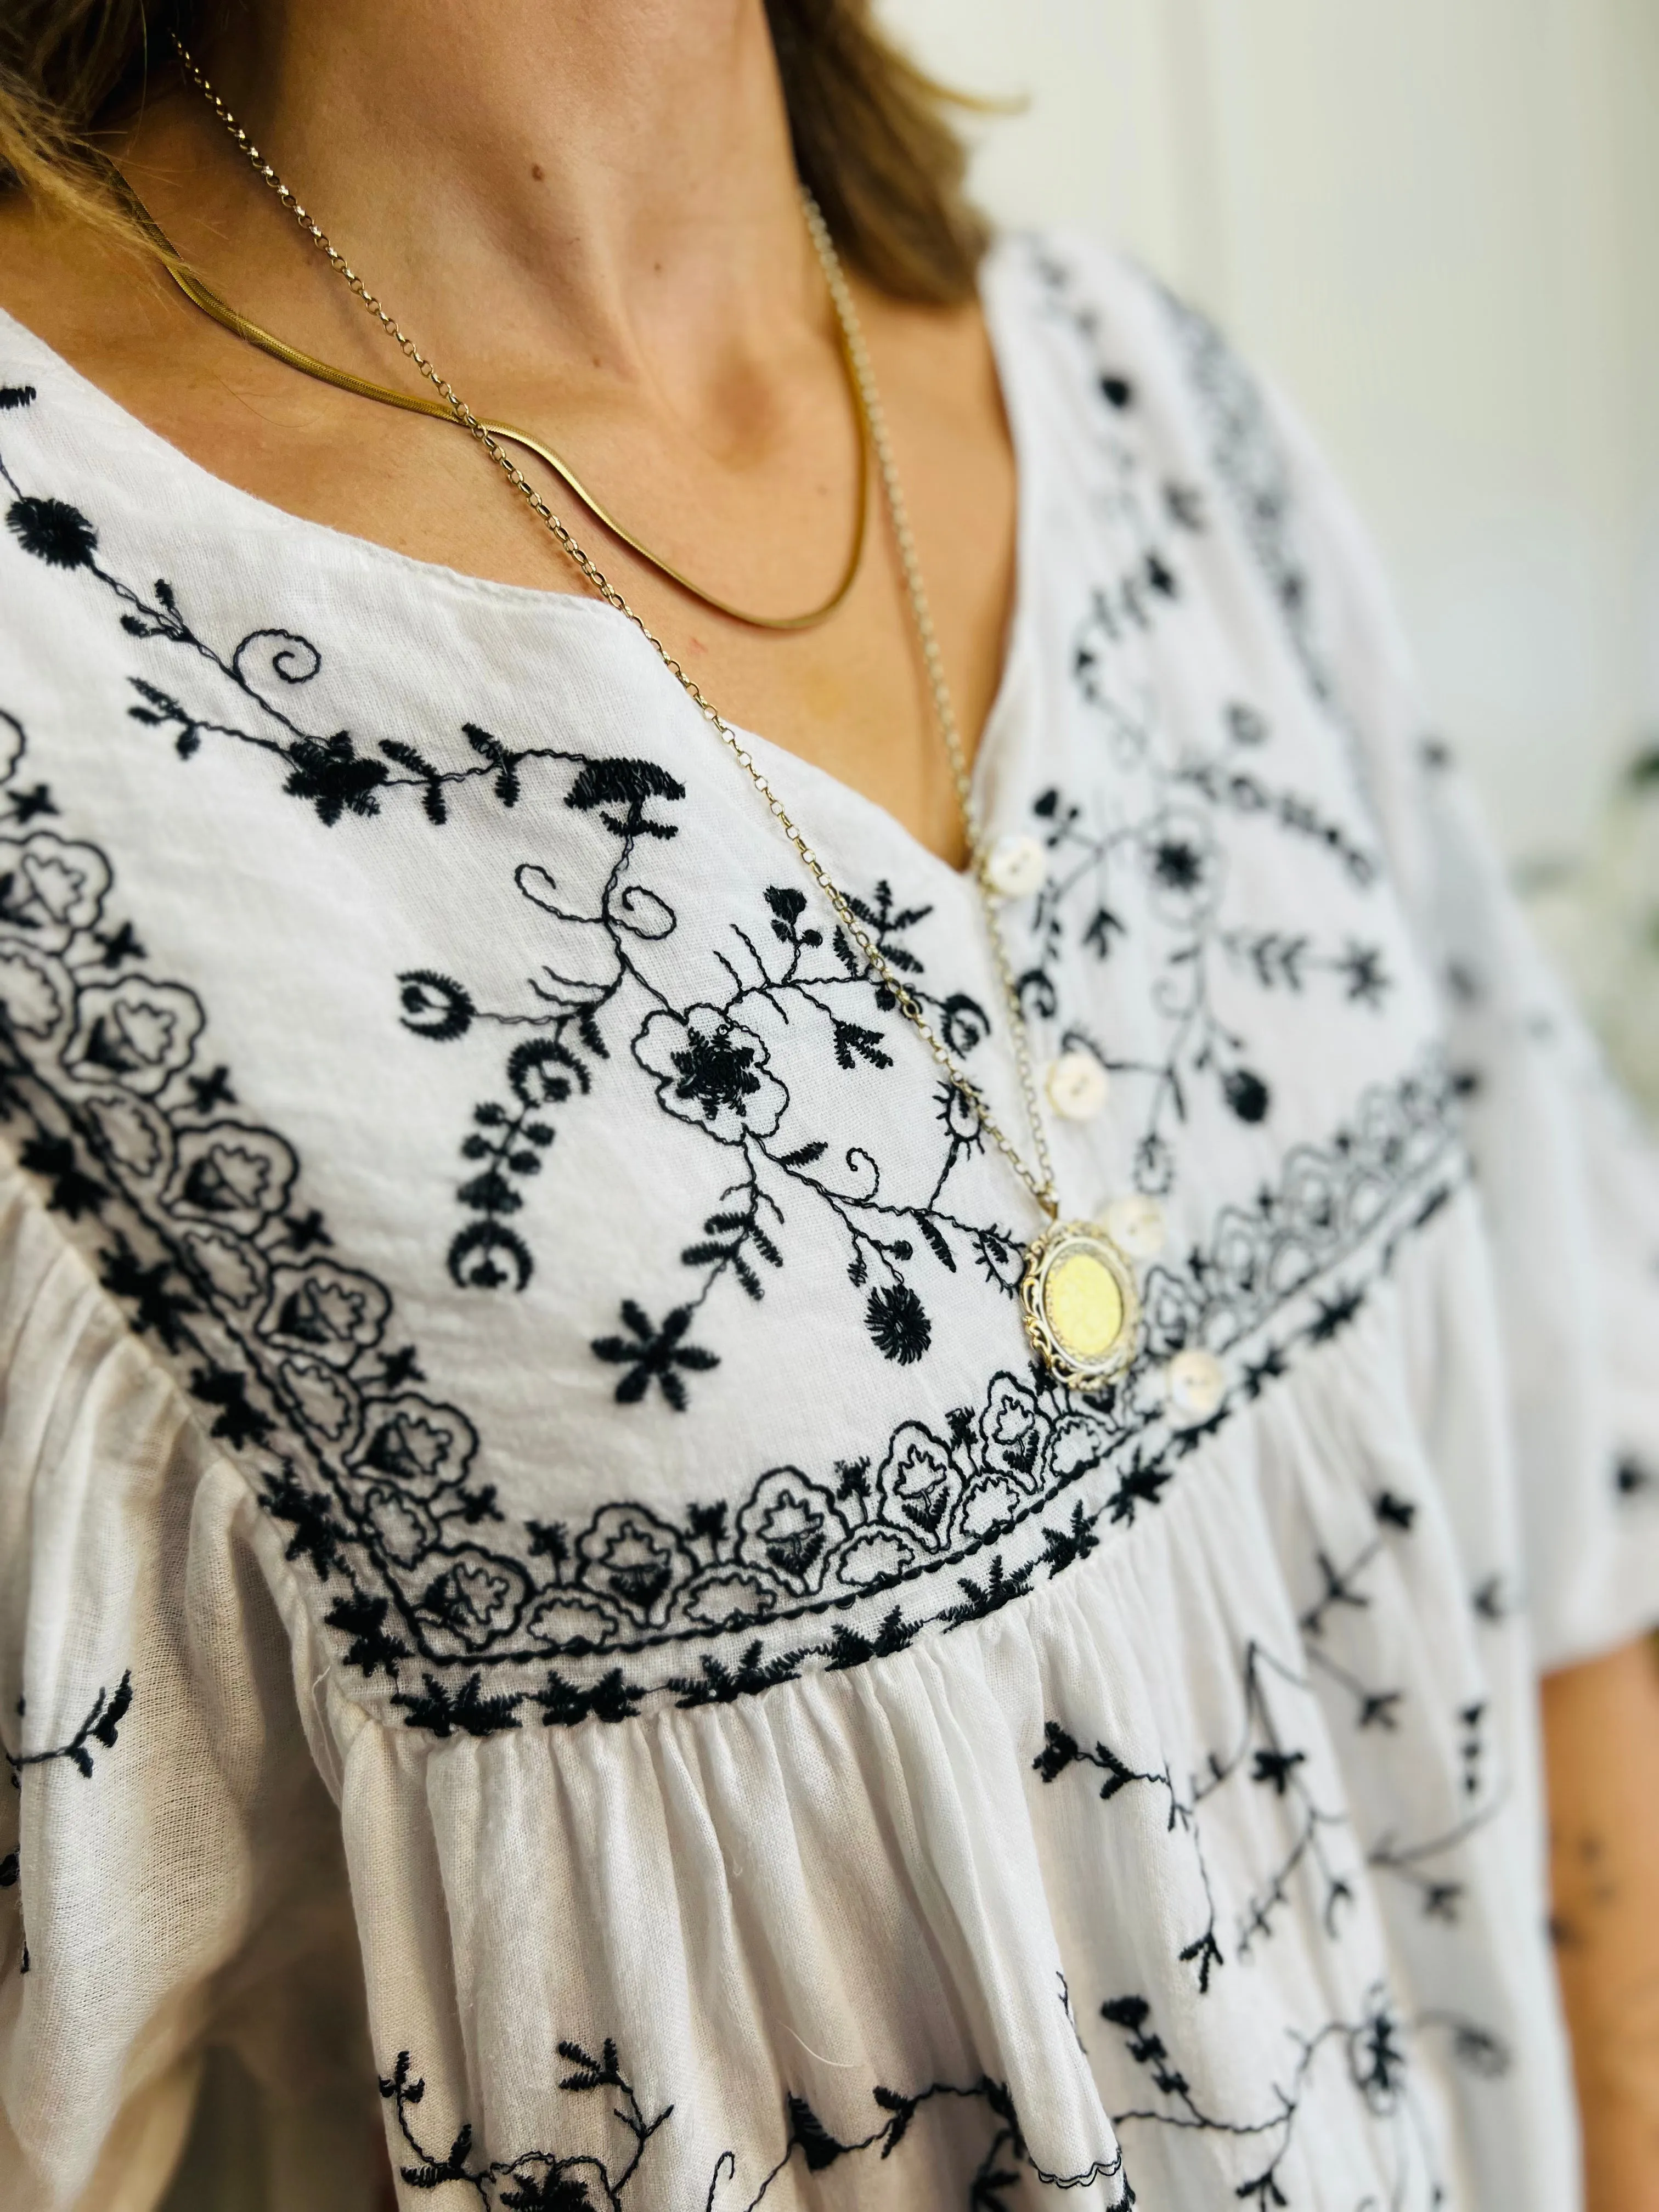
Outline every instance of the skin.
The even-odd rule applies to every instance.
[[[829,304],[797,204],[784,109],[760,0],[626,0],[603,9],[502,0],[459,20],[443,0],[273,0],[237,15],[201,58],[237,117],[469,404],[547,435],[641,538],[733,603],[785,614],[820,602],[840,576],[853,529],[858,444]],[[292,512],[472,574],[550,591],[587,587],[463,432],[417,421],[305,379],[213,326],[141,260],[17,203],[0,204],[0,301],[122,404],[209,470]],[[780,637],[722,619],[662,581],[561,494],[556,502],[602,568],[723,712],[842,777],[956,866],[966,847],[883,515],[874,510],[864,568],[849,600],[822,629]],[[1000,671],[1013,569],[1014,466],[988,341],[976,304],[944,311],[898,303],[855,283],[927,578],[945,665],[969,749],[989,709]],[[176,246],[246,314],[317,356],[380,381],[428,391],[248,167],[195,91],[156,84],[135,128],[112,150]]]
[[[1543,1704],[1551,1814],[1551,1869],[1557,1954],[1585,2124],[1589,2199],[1592,2212],[1659,2212],[1659,1880],[1656,1879],[1656,1844],[1659,1843],[1659,1657],[1646,1642],[1546,1680]]]
[[[645,539],[724,596],[766,611],[792,611],[820,599],[838,575],[852,527],[857,445],[828,305],[795,201],[787,125],[760,0],[499,0],[460,15],[442,0],[267,0],[233,13],[200,58],[252,136],[470,404],[542,431]],[[191,310],[142,257],[13,198],[0,202],[0,302],[125,407],[209,471],[290,512],[463,571],[544,591],[586,587],[464,435],[326,389],[253,352]],[[1644,1644],[1553,1678],[1544,1694],[1558,1941],[1587,2134],[1591,2212],[1659,2212],[1659,1674]],[[859,583],[823,628],[793,636],[760,634],[713,614],[655,576],[562,497],[554,501],[616,584],[725,713],[842,778],[954,866],[966,858],[963,828],[927,699],[889,533],[877,509]],[[976,305],[932,310],[889,300],[854,280],[965,742],[975,745],[999,678],[1014,574],[1015,466],[988,340]],[[195,93],[161,82],[111,150],[179,248],[242,311],[314,354],[383,382],[423,387],[241,160]]]

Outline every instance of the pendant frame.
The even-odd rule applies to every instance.
[[[1082,1393],[1096,1393],[1121,1376],[1133,1363],[1140,1348],[1142,1304],[1133,1263],[1097,1222],[1073,1220],[1057,1222],[1026,1249],[1020,1291],[1023,1319],[1028,1340],[1039,1362],[1066,1387]],[[1049,1317],[1046,1297],[1049,1276],[1062,1260],[1091,1257],[1110,1274],[1121,1302],[1122,1320],[1109,1345],[1097,1357],[1082,1357],[1062,1342]]]

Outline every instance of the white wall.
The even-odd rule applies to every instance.
[[[1006,221],[1080,220],[1123,241],[1214,311],[1310,416],[1383,543],[1441,720],[1480,777],[1510,854],[1536,863],[1580,848],[1615,769],[1659,716],[1659,0],[883,0],[886,21],[937,74],[973,90],[1030,94],[1027,112],[985,128],[975,177],[982,201]]]

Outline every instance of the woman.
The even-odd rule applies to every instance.
[[[1569,2055],[1544,1926],[1547,1788],[1561,1964],[1597,2212],[1656,2205],[1659,1702],[1644,1646],[1659,1591],[1659,1183],[1533,956],[1421,710],[1363,542],[1303,437],[1203,320],[1086,239],[982,241],[933,93],[882,46],[855,0],[448,9],[283,0],[219,14],[38,0],[11,12],[0,264],[4,678],[3,1711],[14,1779],[0,2076],[7,2205],[43,2212],[174,2201],[325,2209],[368,2202],[375,2081],[400,2203],[660,2212],[760,2206],[1565,2207],[1579,2191]]]

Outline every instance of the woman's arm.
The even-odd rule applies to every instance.
[[[1589,2212],[1659,2212],[1659,1649],[1645,1639],[1546,1680],[1543,1693],[1555,1937],[1583,2118]]]

